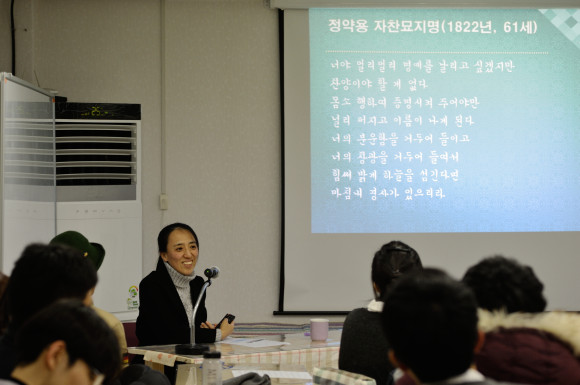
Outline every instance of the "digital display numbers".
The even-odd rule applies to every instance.
[[[56,103],[55,110],[56,117],[57,119],[108,120],[140,120],[141,116],[141,108],[140,104],[108,103],[80,103],[63,102],[59,103]]]
[[[112,118],[114,117],[114,113],[115,112],[106,110],[103,106],[95,105],[94,106],[90,106],[88,111],[81,113],[81,116],[86,118],[105,117]]]

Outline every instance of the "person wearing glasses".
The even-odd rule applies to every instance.
[[[110,327],[90,308],[78,300],[60,300],[46,307],[26,322],[17,332],[15,355],[16,365],[9,379],[0,380],[0,385],[64,385],[68,384],[83,385],[99,385],[114,378],[120,369],[121,359],[116,336]]]
[[[25,248],[20,257],[16,262],[11,274],[6,291],[7,310],[10,321],[6,332],[0,339],[0,378],[8,378],[15,366],[15,353],[16,346],[15,337],[22,325],[45,307],[60,299],[77,299],[84,302],[88,307],[92,302],[92,290],[97,284],[97,273],[93,264],[76,249],[60,245],[31,244]]]

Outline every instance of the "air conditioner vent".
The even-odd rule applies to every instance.
[[[103,121],[89,123],[81,122],[68,123],[57,121],[55,133],[56,139],[56,174],[57,186],[85,186],[136,185],[137,165],[137,123],[111,123]]]
[[[3,155],[4,165],[3,169],[4,175],[5,191],[7,199],[23,199],[22,194],[26,195],[25,186],[54,186],[55,181],[54,176],[55,159],[54,154],[54,147],[53,124],[52,120],[36,120],[16,118],[6,120],[3,136],[4,144],[4,151]]]

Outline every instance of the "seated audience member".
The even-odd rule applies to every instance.
[[[75,249],[59,245],[32,244],[26,247],[20,257],[16,262],[5,293],[10,321],[6,332],[0,339],[0,378],[8,378],[15,366],[15,343],[14,338],[20,327],[29,319],[41,310],[59,299],[70,298],[81,300],[87,305],[91,303],[91,292],[97,282],[97,274],[94,266]]]
[[[105,250],[101,244],[89,242],[87,238],[79,232],[73,231],[67,231],[58,235],[51,240],[49,244],[60,244],[72,247],[80,251],[86,258],[92,262],[98,272],[105,256]],[[91,304],[93,308],[102,319],[112,328],[116,335],[118,340],[123,361],[122,367],[128,366],[128,357],[126,337],[122,323],[112,314]],[[91,291],[94,292],[94,286]]]
[[[493,380],[487,379],[473,366],[474,353],[481,347],[483,336],[477,329],[477,303],[471,290],[442,271],[435,269],[426,269],[422,272],[412,273],[402,278],[392,289],[387,296],[382,314],[383,326],[391,348],[389,355],[391,361],[414,379],[417,384],[435,383],[440,385],[447,384],[499,384]]]
[[[362,374],[375,379],[378,385],[385,385],[391,381],[391,372],[394,368],[389,361],[388,356],[389,346],[381,326],[381,312],[383,308],[383,303],[380,299],[402,275],[414,271],[422,270],[422,264],[418,253],[412,248],[400,241],[393,241],[384,245],[375,253],[372,263],[371,280],[374,298],[365,308],[358,308],[351,311],[346,318],[343,327],[339,356],[339,368],[351,372]]]
[[[466,271],[462,280],[475,294],[479,308],[479,329],[485,333],[485,343],[475,359],[478,369],[485,375],[498,380],[532,384],[555,385],[580,385],[580,316],[574,313],[552,312],[543,313],[546,306],[546,301],[543,295],[543,285],[534,273],[531,267],[523,265],[515,260],[499,256],[484,259]]]
[[[60,300],[46,307],[22,325],[16,337],[15,361],[16,365],[9,380],[0,380],[0,385],[17,384],[33,385],[92,384],[100,384],[105,380],[112,380],[116,375],[120,367],[120,357],[116,337],[108,325],[91,309],[78,300]]]

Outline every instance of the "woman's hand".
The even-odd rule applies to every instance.
[[[234,328],[234,321],[231,322],[233,323],[229,323],[227,319],[225,320],[224,320],[220,326],[220,328],[222,336],[222,340],[223,340],[233,332]]]
[[[234,322],[230,323],[226,320],[225,320],[220,324],[221,336],[222,340],[223,340],[233,332],[234,328]],[[206,321],[201,324],[200,327],[206,329],[215,329],[217,325]]]
[[[215,329],[216,325],[206,321],[207,322],[203,322],[200,326],[201,328],[210,329]]]

